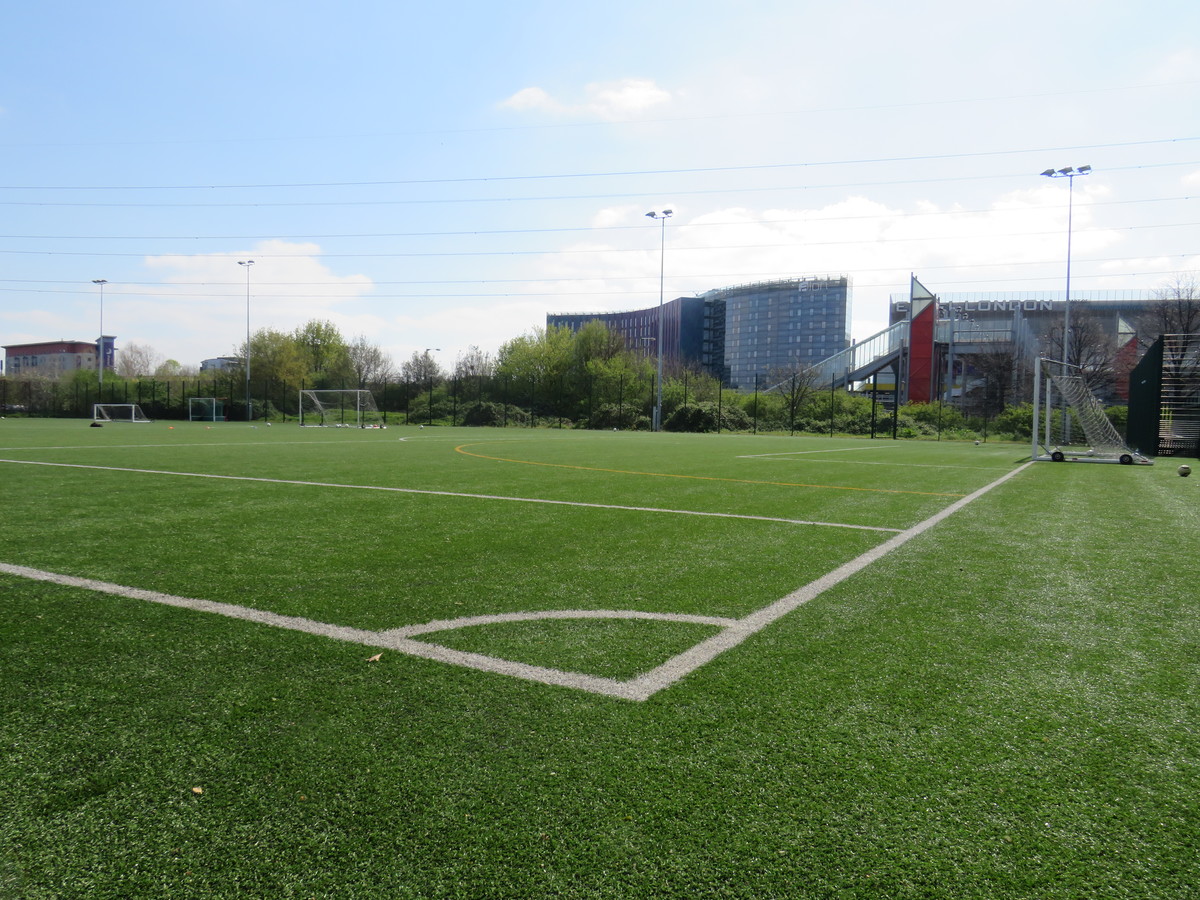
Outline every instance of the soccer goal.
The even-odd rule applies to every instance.
[[[384,427],[382,416],[377,407],[371,392],[367,390],[328,390],[301,390],[299,396],[299,417],[301,427],[340,427],[379,428]]]
[[[1108,418],[1100,401],[1087,386],[1079,367],[1055,360],[1036,358],[1034,366],[1034,387],[1032,437],[1032,458],[1036,461],[1066,461],[1153,465],[1152,461],[1129,448]]]
[[[219,398],[205,397],[191,397],[188,402],[188,415],[189,421],[225,421],[224,404]]]
[[[102,423],[113,422],[147,423],[151,421],[143,412],[138,404],[93,404],[93,421]]]

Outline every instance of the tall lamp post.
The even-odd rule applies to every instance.
[[[92,282],[100,287],[100,331],[98,349],[98,370],[99,388],[102,390],[104,378],[105,358],[104,319],[104,285],[108,283],[106,279],[93,279]]]
[[[1066,294],[1064,308],[1064,362],[1071,364],[1070,327],[1071,273],[1073,215],[1073,181],[1076,176],[1091,174],[1092,169],[1091,165],[1084,165],[1076,168],[1068,167],[1061,169],[1048,169],[1040,174],[1045,177],[1056,178],[1067,178],[1069,183],[1068,221],[1067,234],[1066,274]]]
[[[245,393],[246,421],[250,422],[252,418],[250,387],[250,355],[251,347],[250,324],[250,269],[256,263],[253,259],[252,260],[238,261],[239,265],[245,268],[246,274],[246,332],[245,355]]]
[[[665,229],[666,219],[673,215],[673,210],[667,209],[660,211],[650,211],[644,215],[660,222],[660,300],[658,312],[657,337],[657,388],[652,427],[656,432],[661,430],[662,422],[663,376],[663,325],[665,259]]]
[[[441,348],[425,348],[425,354],[428,365],[429,377],[429,397],[428,424],[432,425],[433,402],[434,380],[434,368],[432,363],[432,359],[429,355],[432,350],[436,352],[441,352]]]
[[[1073,218],[1073,181],[1076,176],[1091,174],[1092,168],[1089,164],[1077,167],[1068,167],[1056,170],[1048,169],[1041,173],[1042,176],[1052,178],[1067,178],[1069,183],[1068,202],[1068,211],[1065,300],[1064,305],[1063,361],[1069,366],[1071,362],[1071,269]],[[1071,423],[1065,396],[1063,402],[1063,415],[1064,437],[1069,444],[1071,438]]]

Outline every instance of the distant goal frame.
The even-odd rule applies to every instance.
[[[188,421],[212,422],[225,421],[224,402],[222,398],[212,397],[189,397],[188,402]]]
[[[150,423],[152,420],[146,416],[139,405],[134,403],[94,403],[93,408],[92,422],[109,423]],[[114,412],[119,414],[113,416]]]
[[[373,392],[367,389],[300,389],[298,396],[298,418],[301,427],[323,427],[384,428],[386,424],[375,402]]]

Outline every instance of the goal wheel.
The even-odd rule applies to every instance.
[[[1133,456],[1129,454],[1121,454],[1119,458],[1119,463],[1123,465],[1132,465],[1134,461]]]
[[[1051,460],[1055,462],[1061,462],[1065,461],[1065,454],[1061,451],[1056,450],[1051,453]]]

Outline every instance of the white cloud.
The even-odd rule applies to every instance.
[[[499,107],[522,111],[539,111],[553,116],[588,118],[615,121],[636,117],[646,112],[672,102],[672,93],[657,85],[652,79],[638,78],[626,78],[615,81],[589,83],[584,88],[584,97],[574,102],[557,99],[540,87],[526,87],[499,103]]]
[[[251,331],[267,328],[288,332],[312,319],[331,320],[348,337],[370,332],[371,323],[380,321],[350,305],[373,290],[373,281],[364,275],[339,276],[321,262],[319,245],[270,240],[241,253],[148,256],[143,264],[158,276],[156,286],[113,283],[106,287],[106,332],[119,335],[119,344],[132,342],[152,346],[156,351],[187,364],[197,364],[200,359],[228,354],[245,339],[247,323],[246,269],[237,264],[239,260],[256,260],[249,272],[249,310]]]

